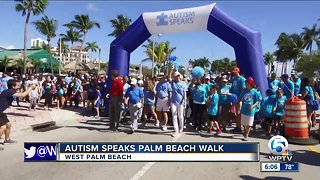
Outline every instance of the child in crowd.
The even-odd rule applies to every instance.
[[[248,137],[251,129],[251,126],[253,126],[254,116],[257,107],[259,103],[259,99],[258,94],[255,88],[256,86],[254,81],[250,76],[246,81],[246,89],[243,90],[240,96],[240,101],[242,101],[241,114],[241,123],[244,127],[244,138],[241,140],[246,141],[248,141]]]
[[[65,104],[65,100],[64,93],[65,95],[63,87],[62,88],[60,84],[58,84],[57,87],[56,97],[57,99],[57,109],[60,109],[60,107],[63,108]]]
[[[274,110],[276,106],[276,102],[277,100],[273,90],[272,89],[268,89],[266,92],[266,96],[264,100],[263,99],[262,108],[262,114],[265,119],[265,120],[267,127],[266,129],[267,133],[266,135],[268,136],[272,136],[272,126],[274,123],[274,118],[275,120],[274,114]]]
[[[99,118],[100,116],[100,109],[102,105],[102,96],[100,91],[100,87],[98,85],[96,88],[95,100],[94,103],[97,115],[94,117]]]
[[[277,97],[276,105],[274,110],[276,117],[276,124],[277,122],[276,130],[277,130],[276,134],[284,134],[282,126],[285,106],[285,102],[287,101],[286,95],[285,97],[282,89],[278,89],[276,93]]]
[[[39,97],[39,88],[38,84],[33,83],[29,83],[28,86],[28,88],[32,86],[36,86],[35,87],[34,89],[30,91],[29,96],[29,102],[30,100],[29,108],[29,112],[32,108],[35,112],[37,104],[37,101]]]
[[[208,97],[207,104],[208,108],[209,126],[209,132],[210,134],[213,130],[213,126],[215,125],[217,129],[216,135],[218,135],[222,133],[221,129],[220,128],[218,122],[218,112],[219,96],[217,92],[218,85],[212,85],[210,91],[210,96]]]

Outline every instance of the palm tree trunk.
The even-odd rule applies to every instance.
[[[83,37],[83,41],[81,42],[80,53],[80,58],[78,58],[77,59],[76,63],[75,67],[76,65],[75,70],[79,62],[79,60],[81,57],[83,55],[81,55],[83,47],[83,45],[85,41],[86,33],[84,33]]]
[[[25,23],[24,38],[24,51],[23,60],[24,64],[23,69],[23,73],[26,74],[27,70],[27,65],[26,67],[27,61],[26,63],[27,59],[27,40],[28,26],[31,14],[31,13],[28,9],[28,11]]]
[[[312,52],[312,46],[310,46],[309,53],[310,56]]]
[[[268,69],[267,73],[268,71],[268,77],[270,73],[270,63],[268,63]]]
[[[282,65],[281,75],[284,74],[284,66],[285,62],[283,62]]]
[[[289,61],[286,61],[285,64],[285,74],[287,74],[287,62]]]
[[[49,53],[50,61],[51,73],[53,76],[54,72],[53,67],[53,63],[52,60],[53,62],[52,58],[50,50],[51,50],[50,47],[50,42],[48,39],[48,45]]]

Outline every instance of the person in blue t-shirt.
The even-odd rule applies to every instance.
[[[151,114],[155,119],[155,124],[159,124],[158,116],[157,115],[155,111],[155,97],[156,93],[153,81],[148,79],[143,90],[144,96],[144,101],[143,114],[142,119],[143,117],[143,122],[142,127],[144,127],[146,126],[147,116],[148,113],[152,113]]]
[[[186,86],[184,82],[179,78],[181,78],[181,74],[178,71],[174,72],[173,77],[174,79],[171,81],[171,80],[171,76],[169,80],[171,82],[172,92],[171,104],[172,118],[174,128],[175,132],[172,136],[175,137],[180,136],[183,131],[184,125],[184,110],[186,107]],[[170,72],[170,76],[172,74],[172,72]]]
[[[276,92],[279,88],[281,82],[276,77],[276,73],[272,73],[271,78],[269,84],[269,88],[272,89],[275,94]]]
[[[303,81],[303,85],[304,85],[302,89],[302,97],[300,97],[306,101],[307,109],[307,117],[309,122],[309,126],[311,126],[313,122],[312,122],[311,118],[314,111],[312,107],[312,101],[316,100],[315,99],[315,95],[313,89],[311,85],[312,84],[308,78],[304,78]]]
[[[241,94],[239,99],[242,101],[241,114],[241,123],[244,127],[244,138],[241,140],[246,141],[248,141],[248,137],[251,129],[252,124],[253,126],[254,117],[256,110],[257,107],[259,103],[259,99],[258,94],[255,88],[256,86],[254,81],[250,76],[246,81],[246,89],[243,90]]]
[[[294,84],[289,78],[288,74],[283,74],[281,77],[281,78],[283,82],[281,84],[281,89],[283,90],[284,94],[288,100],[293,97],[294,93]]]
[[[6,72],[4,74],[3,72],[3,77],[1,77],[0,86],[0,95],[2,91],[3,93],[3,91],[8,89],[8,88],[7,84],[10,79],[14,79],[8,75],[11,73]]]
[[[195,88],[194,86],[192,90],[193,92],[193,111],[194,128],[195,130],[200,131],[202,130],[203,121],[203,117],[205,105],[206,104],[207,92],[205,88],[202,83],[202,80],[200,79],[196,79],[195,82]]]
[[[156,101],[156,110],[158,117],[159,120],[162,121],[162,125],[161,129],[164,131],[168,130],[167,129],[168,118],[168,114],[167,114],[170,110],[171,97],[172,93],[172,89],[171,84],[167,81],[168,79],[167,75],[163,76],[161,80],[156,86],[156,96],[157,100]],[[161,125],[157,124],[156,124],[157,127]]]
[[[294,95],[297,96],[298,96],[299,92],[300,94],[301,83],[301,79],[297,76],[297,72],[294,70],[292,70],[291,75],[292,82],[294,83]]]
[[[230,90],[231,88],[231,86],[227,84],[228,80],[226,78],[222,78],[221,83],[221,85],[219,89],[219,106],[220,111],[219,112],[220,116],[219,117],[222,128],[222,131],[226,131],[226,125],[227,123],[230,119],[230,111],[232,106],[230,102],[228,101],[228,97],[231,96]]]
[[[95,99],[94,103],[97,115],[94,117],[99,118],[100,116],[100,109],[102,105],[102,97],[100,89],[101,89],[99,85],[98,87],[97,85],[95,95]]]
[[[218,85],[214,85],[212,86],[211,87],[210,94],[207,101],[208,108],[209,126],[209,132],[210,134],[213,130],[213,126],[215,125],[217,129],[216,135],[218,135],[222,133],[222,132],[219,125],[218,120],[218,114],[219,100],[219,96],[217,92]]]
[[[285,104],[287,100],[286,96],[283,95],[283,93],[282,89],[278,89],[276,93],[277,97],[276,105],[274,111],[276,115],[277,128],[275,129],[277,130],[276,134],[281,134],[284,132],[280,132],[283,122],[284,111],[285,109]]]
[[[240,69],[237,67],[236,66],[233,70],[232,75],[233,73],[232,84],[231,93],[236,95],[239,97],[241,93],[246,87],[246,79],[242,76],[240,74]],[[241,133],[241,114],[239,113],[240,111],[240,103],[238,103],[235,105],[236,109],[235,119],[236,123],[236,128],[235,128],[231,131],[234,133]]]
[[[267,134],[267,136],[271,136],[272,130],[272,126],[274,123],[275,118],[274,109],[276,106],[277,99],[275,94],[274,93],[272,89],[268,89],[266,92],[266,96],[263,101],[262,106],[262,114],[265,119],[265,121],[267,125],[267,130],[266,128]]]
[[[138,121],[142,114],[142,110],[144,102],[144,96],[143,92],[139,86],[137,86],[137,79],[133,78],[132,78],[130,83],[131,85],[131,87],[129,87],[125,94],[125,106],[130,108],[129,109],[131,120],[131,134],[133,134],[138,128]]]

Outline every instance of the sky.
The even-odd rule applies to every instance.
[[[98,45],[102,48],[101,55],[101,60],[108,61],[109,57],[109,47],[114,38],[107,35],[113,31],[111,26],[110,19],[114,19],[119,14],[123,14],[131,18],[133,22],[144,12],[152,12],[185,8],[207,5],[216,2],[219,8],[236,20],[245,25],[261,33],[263,52],[272,52],[277,48],[274,44],[281,32],[292,33],[302,33],[302,27],[312,27],[320,17],[320,1],[216,1],[181,1],[102,1],[83,1],[71,0],[67,1],[57,0],[50,0],[45,13],[48,17],[58,20],[58,30],[56,34],[65,33],[67,29],[62,25],[74,19],[74,15],[79,14],[88,14],[92,20],[100,22],[101,28],[95,28],[88,32],[87,38],[87,42],[91,42],[96,41]],[[156,41],[170,41],[170,45],[177,48],[173,55],[177,56],[179,64],[187,66],[189,60],[206,56],[209,60],[220,59],[226,57],[235,59],[233,48],[212,34],[206,31],[199,32],[191,32],[171,34],[165,34],[154,37]],[[9,48],[23,48],[23,38],[25,17],[15,11],[15,1],[0,1],[0,45]],[[139,46],[131,55],[131,64],[140,64],[142,59],[146,58],[143,47]],[[39,33],[31,23],[29,24],[28,48],[31,43],[31,38],[40,38],[45,39],[45,37]],[[42,16],[32,16],[30,22],[36,21]],[[52,39],[52,43],[55,47],[59,37]],[[98,54],[94,53],[92,58],[97,58]],[[320,25],[320,20],[317,24]]]

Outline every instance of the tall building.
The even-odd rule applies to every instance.
[[[90,62],[89,56],[88,55],[88,51],[87,51],[83,48],[81,52],[80,53],[81,46],[74,46],[71,48],[69,48],[69,52],[61,55],[61,60],[60,57],[59,47],[51,49],[51,54],[57,59],[63,63],[61,64],[67,64],[73,61],[79,60],[79,62],[87,63]]]
[[[31,47],[40,47],[40,49],[43,45],[44,44],[48,44],[48,41],[44,40],[40,38],[35,38],[37,39],[31,39]]]

